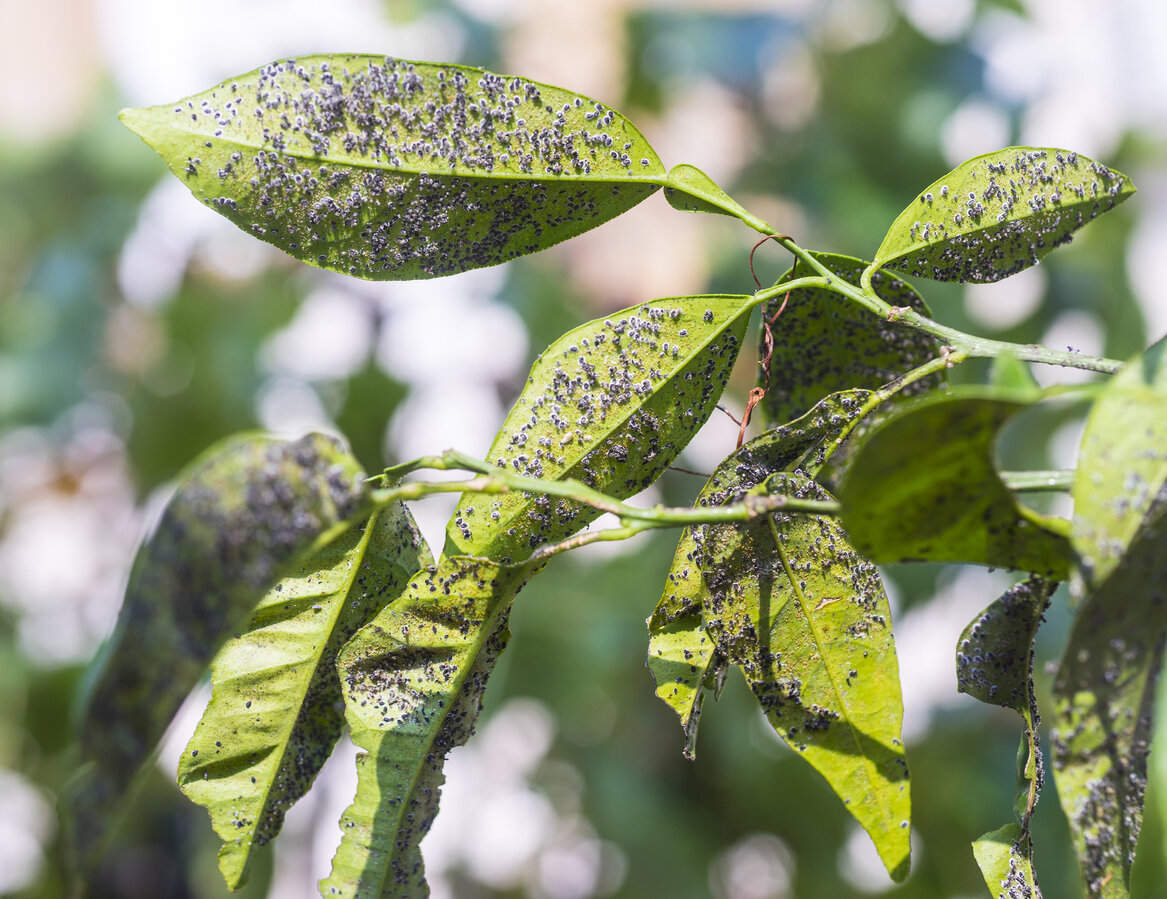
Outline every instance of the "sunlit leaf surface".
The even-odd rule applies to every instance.
[[[686,736],[685,755],[694,758],[698,724],[705,688],[716,688],[725,665],[724,654],[719,655],[704,626],[703,611],[708,592],[703,573],[695,560],[700,557],[699,544],[706,541],[709,527],[696,527],[683,530],[661,599],[649,620],[649,646],[646,663],[656,681],[656,694],[677,713]],[[870,393],[858,389],[829,396],[798,421],[764,432],[728,457],[704,486],[694,505],[696,509],[738,502],[746,492],[762,483],[770,474],[783,470],[797,470],[813,475],[822,467],[824,454],[842,428],[858,414]]]
[[[1127,896],[1131,865],[1141,826],[1155,695],[1167,633],[1167,592],[1162,579],[1167,566],[1167,449],[1167,343],[1161,341],[1126,365],[1103,389],[1088,420],[1079,459],[1072,539],[1082,561],[1077,591],[1082,604],[1055,681],[1055,712],[1052,739],[1055,781],[1070,824],[1087,888],[1092,897]]]
[[[1078,153],[1051,148],[1012,147],[979,156],[964,163],[926,188],[895,220],[874,257],[880,266],[936,280],[982,283],[995,282],[1031,266],[1056,247],[1068,242],[1078,228],[1132,196],[1135,190],[1128,177]]]
[[[557,87],[465,66],[405,61],[381,55],[317,55],[276,62],[175,103],[122,112],[122,121],[151,145],[198,198],[245,230],[309,264],[369,279],[419,279],[497,264],[571,238],[627,210],[659,188],[665,181],[664,166],[640,133],[625,117],[599,102]]]
[[[648,664],[657,681],[657,694],[677,712],[686,731],[686,752],[691,756],[703,687],[720,665],[738,665],[778,734],[824,776],[872,838],[891,875],[898,880],[907,875],[910,802],[907,769],[900,740],[902,705],[887,602],[877,570],[852,551],[840,527],[826,518],[776,514],[742,526],[698,526],[684,531],[660,604],[651,619]],[[825,500],[830,495],[800,471],[818,469],[817,456],[847,418],[833,413],[862,403],[857,396],[830,397],[801,421],[761,435],[723,463],[700,495],[698,507],[737,501],[749,492],[771,492]]]
[[[974,856],[992,896],[996,899],[1043,899],[1033,869],[1027,834],[1023,835],[1021,826],[1011,824],[983,836],[973,843]]]
[[[489,451],[487,461],[522,474],[549,479],[575,478],[618,498],[628,498],[651,484],[676,457],[716,407],[741,348],[752,302],[749,296],[696,296],[655,300],[582,325],[555,341],[535,362],[526,385]],[[467,494],[447,531],[447,554],[470,553],[508,561],[526,559],[535,547],[570,535],[600,514],[568,499],[513,493],[492,497]]]
[[[854,452],[839,496],[843,504],[843,521],[857,549],[878,563],[916,560],[966,562],[1026,570],[1060,579],[1066,578],[1072,554],[1067,540],[1054,530],[1058,524],[1019,505],[997,474],[994,463],[994,442],[1002,424],[1034,398],[998,390],[968,388],[952,394],[927,396],[909,401],[863,440]]]
[[[687,164],[678,164],[669,171],[665,191],[666,200],[672,207],[681,211],[738,216],[752,217],[743,207],[714,182],[707,174],[694,166]]]
[[[224,646],[212,666],[213,697],[179,762],[178,784],[193,801],[206,807],[223,842],[219,866],[230,890],[244,883],[253,853],[279,833],[287,809],[306,792],[335,745],[344,724],[341,690],[336,670],[336,654],[353,633],[399,595],[415,572],[432,561],[406,508],[400,504],[381,510],[305,561],[297,572],[277,583],[259,604],[247,629]]]
[[[242,434],[213,447],[189,467],[155,530],[138,554],[115,631],[94,671],[78,727],[83,768],[63,800],[73,861],[82,876],[99,854],[140,768],[148,761],[171,718],[225,640],[244,627],[258,600],[286,573],[360,514],[368,499],[357,463],[335,439],[313,434],[294,442]]]
[[[763,308],[764,321],[769,324],[773,344],[768,344],[764,328],[760,333],[759,359],[769,356],[768,377],[762,372],[757,383],[767,391],[758,407],[767,422],[775,424],[789,421],[804,413],[827,394],[851,388],[877,389],[919,365],[939,355],[940,342],[932,336],[875,315],[842,296],[823,288],[801,288],[767,301]],[[909,308],[930,317],[926,303],[911,286],[888,273],[876,273],[872,284],[881,298],[895,308]],[[851,257],[832,254],[816,254],[816,258],[842,279],[857,283],[867,263]],[[947,378],[941,372],[905,387],[902,396],[920,394],[941,385]],[[818,274],[801,260],[783,275],[781,282]]]
[[[338,662],[348,723],[355,743],[363,751],[358,758],[358,787],[355,799],[340,820],[342,839],[330,876],[320,884],[323,896],[409,898],[428,895],[419,847],[436,814],[446,754],[471,736],[487,680],[509,636],[507,618],[511,601],[531,571],[527,568],[505,568],[486,560],[455,556],[416,574],[400,599],[388,606],[341,651]]]

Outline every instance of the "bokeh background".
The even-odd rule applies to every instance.
[[[813,248],[870,256],[890,221],[918,190],[966,157],[1015,143],[1072,148],[1131,174],[1141,193],[1038,267],[994,287],[919,285],[941,321],[989,335],[1124,357],[1167,332],[1167,5],[1155,0],[246,0],[174,4],[144,0],[0,0],[0,895],[63,897],[54,800],[70,766],[69,706],[85,665],[113,624],[132,554],[182,466],[212,441],[242,428],[340,430],[368,468],[453,446],[482,455],[539,349],[575,323],[648,298],[686,293],[752,290],[746,259],[754,235],[730,219],[677,214],[657,195],[617,221],[559,248],[498,268],[420,284],[361,283],[300,266],[206,210],[115,117],[119,107],[169,102],[284,55],[354,50],[480,65],[577,89],[631,114],[666,161],[698,164],[758,214]],[[1006,573],[938,566],[896,567],[885,572],[894,602],[914,800],[914,868],[897,887],[826,785],[770,733],[739,677],[705,715],[696,763],[681,759],[682,734],[643,665],[646,618],[659,596],[675,533],[561,557],[520,596],[513,619],[514,640],[492,682],[478,737],[451,758],[442,812],[424,848],[435,897],[717,897],[727,899],[986,896],[968,842],[1008,821],[1019,719],[956,694],[952,650],[963,625],[1011,582]],[[208,696],[204,689],[181,712],[93,893],[155,899],[223,896],[208,819],[173,787],[174,762]],[[339,837],[336,821],[353,788],[351,747],[332,761],[254,873],[247,897],[311,897]],[[1072,404],[1029,413],[1006,433],[1000,452],[1010,466],[1072,465],[1083,411]],[[1037,862],[1047,897],[1080,896],[1067,831],[1051,785],[1036,814]],[[1156,770],[1135,879],[1137,896],[1167,896],[1166,772]],[[680,460],[707,472],[732,448],[737,426],[719,413]],[[1061,596],[1038,642],[1039,687],[1068,630]],[[642,501],[688,502],[700,482],[670,472]],[[437,542],[449,505],[435,499],[417,506],[423,529]],[[739,410],[752,379],[752,358],[742,359],[728,405]],[[759,272],[772,281],[789,263],[776,248],[759,250]]]

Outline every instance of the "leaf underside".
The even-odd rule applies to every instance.
[[[654,482],[708,418],[722,394],[743,342],[752,300],[747,296],[697,296],[656,300],[580,326],[557,340],[536,360],[525,387],[495,439],[487,457],[491,463],[525,475],[549,479],[575,478],[620,500],[633,495]],[[515,492],[492,497],[466,494],[447,530],[447,554],[475,554],[510,562],[526,559],[537,546],[564,538],[596,518],[600,512],[571,500]]]
[[[995,831],[986,834],[973,843],[974,856],[992,896],[996,899],[1043,899],[1033,869],[1028,837],[1017,824],[1010,824]]]
[[[742,526],[703,526],[685,529],[664,595],[651,620],[648,664],[657,681],[657,694],[677,712],[686,731],[686,750],[691,756],[703,685],[715,680],[718,667],[738,665],[778,734],[824,776],[872,838],[893,879],[907,876],[910,802],[907,769],[900,740],[902,705],[887,602],[876,569],[852,552],[843,531],[827,518],[776,514]],[[802,473],[784,472],[783,467],[816,469],[814,458],[842,418],[822,409],[801,427],[761,435],[721,465],[698,500],[698,506],[736,501],[752,490],[825,500],[830,495]],[[834,396],[823,403],[824,408],[842,401]],[[856,409],[862,401],[848,396]]]
[[[697,729],[705,688],[716,688],[725,664],[705,630],[702,614],[707,590],[701,570],[694,560],[701,528],[683,529],[661,600],[648,621],[649,647],[646,663],[655,680],[657,696],[677,713],[686,736],[685,756],[694,758]],[[726,458],[703,488],[693,507],[706,508],[735,502],[777,470],[796,470],[813,476],[821,469],[825,452],[841,429],[858,414],[871,393],[853,389],[826,398],[799,420],[764,432]]]
[[[329,877],[320,883],[322,895],[372,899],[410,899],[428,894],[419,847],[436,814],[446,754],[471,736],[487,680],[509,636],[507,619],[510,603],[532,570],[528,568],[506,568],[484,559],[454,557],[417,572],[402,595],[359,632],[340,653],[338,663],[346,715],[354,743],[363,751],[358,757],[358,786],[355,800],[341,817],[342,840]]]
[[[968,388],[954,393],[912,399],[867,435],[854,452],[840,493],[844,523],[858,551],[878,563],[916,560],[962,562],[1026,570],[1057,579],[1066,578],[1072,554],[1067,540],[1044,525],[1042,517],[1021,507],[995,471],[993,456],[995,436],[1007,419],[1033,400],[1004,391]]]
[[[82,880],[96,863],[141,768],[148,761],[169,722],[220,646],[246,623],[259,598],[323,538],[360,514],[368,499],[358,464],[335,439],[313,433],[293,442],[242,434],[212,447],[189,467],[155,530],[138,553],[115,631],[98,659],[78,727],[82,768],[62,799],[70,857]]]
[[[400,593],[417,569],[432,563],[419,532],[403,504],[381,510],[305,561],[297,572],[276,584],[258,605],[247,629],[224,646],[212,666],[213,696],[179,763],[178,785],[192,801],[207,808],[222,845],[219,866],[230,890],[244,884],[254,851],[276,837],[287,809],[306,792],[338,740],[344,723],[341,690],[336,671],[336,654],[348,639]]]
[[[1167,623],[1167,593],[1161,576],[1167,565],[1167,451],[1167,343],[1162,341],[1129,363],[1104,387],[1087,422],[1074,489],[1075,509],[1071,539],[1083,562],[1077,592],[1082,603],[1054,684],[1055,711],[1052,738],[1055,780],[1071,829],[1086,886],[1092,897],[1119,897],[1128,895],[1130,870],[1141,826],[1156,685],[1161,669]]]
[[[1018,711],[1025,724],[1017,759],[1014,813],[1018,822],[985,835],[973,844],[974,855],[989,888],[998,899],[1012,899],[1017,896],[1040,898],[1041,894],[1032,867],[1032,847],[1029,824],[1045,780],[1038,727],[1040,722],[1033,680],[1033,643],[1056,583],[1039,578],[1031,578],[1010,588],[976,617],[962,632],[956,653],[958,690],[987,703]]]
[[[759,373],[758,385],[767,389],[758,407],[769,424],[784,423],[802,415],[826,395],[850,388],[877,389],[913,368],[939,355],[940,341],[916,329],[880,317],[826,288],[801,288],[767,301],[763,309],[763,321],[769,322],[773,340],[768,371]],[[930,317],[930,311],[917,291],[895,276],[880,272],[873,277],[873,286],[880,297],[892,307],[907,307]],[[868,263],[846,256],[816,252],[815,257],[841,278],[856,284]],[[938,373],[906,387],[900,395],[909,396],[933,390],[947,381],[944,373]],[[816,271],[800,260],[778,282],[817,275]],[[759,358],[766,358],[765,330],[760,335]],[[774,318],[785,300],[786,305],[779,318]]]
[[[935,280],[980,283],[995,282],[1030,267],[1055,248],[1070,241],[1073,231],[1132,196],[1135,190],[1128,177],[1077,153],[1053,148],[1010,147],[968,160],[926,188],[895,220],[874,257],[879,266]]]
[[[467,66],[413,62],[375,55],[336,54],[279,61],[172,104],[124,111],[121,120],[153,147],[198,198],[248,232],[312,265],[372,280],[421,279],[497,264],[571,238],[624,212],[657,190],[665,180],[664,167],[645,139],[626,118],[594,100],[560,88]]]
[[[983,702],[1016,711],[1025,722],[1020,752],[1014,810],[1028,840],[1028,824],[1044,782],[1044,773],[1038,728],[1040,720],[1033,680],[1033,647],[1037,632],[1057,583],[1040,578],[1031,578],[1012,587],[980,613],[963,631],[957,645],[956,660],[958,692],[966,693]]]

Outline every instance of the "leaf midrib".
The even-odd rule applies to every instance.
[[[821,664],[826,673],[832,689],[846,712],[846,721],[857,755],[863,760],[862,769],[868,783],[869,797],[878,796],[880,792],[874,774],[874,765],[862,748],[862,741],[853,720],[851,705],[840,688],[839,683],[831,666],[827,661],[827,654],[825,650],[825,639],[814,618],[805,595],[799,586],[799,579],[794,571],[775,524],[773,514],[766,519],[775,548],[791,587],[810,629]],[[888,833],[894,832],[890,828],[884,827],[881,832]],[[877,849],[882,857],[883,853],[881,848],[877,843]]]
[[[621,418],[610,415],[604,420],[605,424],[614,421],[597,439],[589,444],[587,450],[578,454],[575,460],[558,474],[548,479],[558,481],[577,477],[577,468],[588,454],[596,450],[624,425],[638,411],[644,408],[666,388],[670,386],[675,377],[715,340],[725,333],[744,313],[752,310],[752,303],[740,308],[726,320],[723,327],[710,331],[708,337],[670,371],[640,403],[629,403]],[[515,507],[513,513],[493,523],[489,538],[474,541],[465,547],[459,547],[460,551],[469,554],[483,554],[532,503],[528,501]],[[511,435],[507,428],[512,416],[520,407],[517,401],[499,432],[500,438]],[[584,325],[569,333],[555,343],[567,345],[573,336],[590,326]],[[715,295],[721,298],[737,298],[750,301],[749,295]],[[488,459],[493,457],[498,444],[494,444],[489,450]],[[546,356],[556,347],[551,347],[542,354]],[[462,506],[461,502],[457,510],[461,512]]]
[[[329,594],[347,598],[358,575],[382,510],[378,509],[372,513],[366,523],[364,532],[355,549],[357,553],[340,589]],[[240,872],[245,871],[253,855],[255,847],[254,837],[261,822],[266,821],[269,815],[269,805],[275,784],[274,777],[268,780],[262,792],[263,799],[258,812],[245,830],[251,837],[244,842],[243,857]],[[307,686],[312,683],[320,669],[323,651],[327,646],[345,606],[345,601],[338,601],[334,605],[327,630],[323,632],[319,652],[315,653],[316,663],[305,667],[309,669],[301,680],[302,690],[297,691],[298,696],[306,695]],[[303,708],[302,702],[295,715],[284,715],[288,723],[279,732],[280,753],[273,759],[274,753],[265,756],[265,766],[274,774],[283,769],[291,746],[291,738]],[[280,667],[295,668],[300,662]],[[224,849],[239,844],[224,843]]]
[[[298,149],[283,149],[276,151],[280,155],[315,162],[388,172],[401,175],[492,181],[546,182],[550,183],[562,181],[607,184],[638,183],[655,185],[661,187],[671,184],[658,157],[657,162],[662,170],[648,175],[625,169],[623,177],[582,174],[548,175],[544,173],[467,173],[459,171],[439,172],[410,165],[394,166],[363,157],[359,159],[336,156],[324,156]],[[254,151],[273,151],[271,147],[258,141],[240,139],[222,135],[215,137],[212,131],[194,129],[184,124],[156,125],[151,119],[151,136],[162,133],[161,144],[175,132]],[[147,107],[145,111],[167,110],[165,114],[171,114],[166,106]],[[135,133],[146,140],[142,131],[132,127]],[[157,145],[147,139],[149,144],[157,150]],[[136,117],[130,116],[129,121],[133,122]]]

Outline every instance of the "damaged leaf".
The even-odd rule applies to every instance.
[[[826,395],[846,389],[878,389],[917,366],[940,355],[940,341],[928,334],[876,315],[827,288],[800,288],[765,302],[762,319],[769,324],[773,344],[768,348],[765,328],[760,333],[759,359],[771,358],[768,369],[759,374],[758,385],[767,389],[759,407],[766,421],[774,425],[799,417]],[[879,296],[892,307],[911,309],[930,317],[929,309],[914,288],[891,274],[877,272],[872,283]],[[857,283],[867,263],[852,257],[818,252],[815,257],[842,279]],[[912,396],[934,389],[946,383],[946,375],[940,372],[911,384],[900,395]],[[800,259],[777,283],[818,274]]]
[[[122,121],[149,144],[201,201],[243,229],[310,265],[374,280],[424,279],[498,264],[576,236],[626,211],[659,189],[666,180],[663,165],[643,136],[626,118],[600,102],[557,87],[461,65],[414,62],[376,55],[334,54],[280,60],[172,104],[122,111]]]
[[[1127,896],[1130,871],[1141,827],[1156,687],[1167,636],[1167,591],[1162,582],[1167,564],[1167,342],[1161,341],[1130,362],[1104,386],[1087,422],[1073,492],[1075,503],[1072,539],[1081,559],[1080,576],[1074,586],[1081,606],[1054,683],[1055,710],[1052,740],[1055,780],[1071,829],[1086,888],[1092,897]]]
[[[656,480],[708,418],[722,394],[740,350],[749,319],[751,296],[694,296],[656,300],[585,324],[560,337],[535,361],[525,387],[486,455],[490,463],[524,475],[547,479],[574,478],[619,499],[634,495]],[[569,536],[599,515],[597,510],[571,500],[515,492],[492,497],[466,494],[447,530],[447,554],[466,553],[512,562],[527,558],[536,547]]]
[[[1070,241],[1074,231],[1133,195],[1135,189],[1127,176],[1075,152],[1050,148],[1010,147],[966,161],[922,191],[893,223],[875,256],[875,265],[934,280],[980,283],[993,283],[1034,265],[1055,248]]]
[[[428,894],[419,846],[437,811],[445,758],[451,749],[464,743],[472,734],[488,677],[509,636],[507,621],[511,601],[532,571],[529,567],[507,568],[483,559],[454,556],[416,573],[402,596],[357,633],[340,654],[338,664],[348,722],[354,743],[359,747],[357,794],[340,821],[342,839],[329,877],[320,883],[322,895],[371,899],[410,899]]]
[[[279,833],[286,811],[306,792],[335,746],[344,722],[341,691],[335,658],[346,640],[400,594],[417,569],[433,563],[415,524],[402,504],[384,508],[305,561],[297,572],[277,583],[260,602],[247,629],[224,646],[212,665],[213,696],[180,760],[177,779],[184,793],[194,802],[207,808],[222,843],[219,866],[229,889],[236,890],[245,882],[252,855]]]
[[[83,879],[96,863],[142,767],[148,762],[167,725],[224,641],[244,627],[258,600],[286,573],[346,529],[370,504],[362,473],[350,453],[333,438],[313,433],[293,442],[242,434],[212,447],[187,469],[155,530],[137,555],[115,631],[97,661],[89,682],[78,726],[82,767],[62,798],[69,852],[77,875]]]

